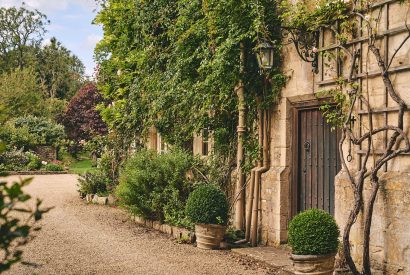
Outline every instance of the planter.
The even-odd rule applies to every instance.
[[[226,226],[207,224],[199,224],[195,225],[195,233],[196,237],[197,247],[203,249],[216,249],[220,247],[220,244],[224,237],[225,232],[226,230]]]
[[[322,275],[332,275],[334,271],[335,257],[336,254],[324,255],[297,255],[291,254],[291,258],[293,262],[295,273],[301,275],[301,274]]]

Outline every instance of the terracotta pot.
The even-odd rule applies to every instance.
[[[195,226],[195,233],[196,237],[197,247],[203,249],[216,249],[220,247],[220,244],[224,237],[224,235],[226,230],[226,226],[217,225],[209,224],[198,224],[196,225]]]
[[[332,275],[334,271],[335,257],[336,254],[324,255],[296,255],[292,254],[291,257],[295,270],[295,274],[325,275]]]

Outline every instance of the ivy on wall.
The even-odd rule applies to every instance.
[[[237,113],[237,99],[234,89],[241,77],[246,84],[247,122],[249,129],[246,145],[250,155],[256,151],[252,126],[256,118],[256,96],[262,97],[266,107],[270,106],[277,98],[286,80],[280,70],[280,39],[280,20],[277,15],[277,0],[271,0],[154,0],[150,1],[138,0],[101,0],[101,9],[95,20],[97,24],[103,24],[104,37],[96,49],[96,57],[100,66],[98,79],[101,91],[111,104],[102,108],[102,115],[110,128],[131,139],[145,135],[150,126],[155,126],[166,142],[177,146],[189,148],[194,133],[199,133],[201,129],[208,128],[213,132],[216,152],[233,159],[236,139]],[[260,73],[255,56],[256,46],[261,38],[267,39],[275,46],[276,65],[270,73],[271,87],[267,92],[263,87],[263,77]],[[245,45],[246,56],[245,73],[240,76],[240,42]]]

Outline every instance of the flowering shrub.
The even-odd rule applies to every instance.
[[[41,169],[41,158],[34,153],[30,152],[24,152],[21,150],[16,150],[14,149],[0,154],[0,170],[5,171],[33,171]]]
[[[3,153],[0,155],[0,159],[1,169],[4,171],[22,171],[27,170],[27,166],[30,162],[30,157],[25,153],[21,150],[11,150],[13,151],[8,151]]]

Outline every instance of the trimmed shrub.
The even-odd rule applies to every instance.
[[[293,218],[289,225],[288,240],[289,243],[292,248],[292,253],[298,255],[325,255],[337,252],[339,243],[338,238],[340,232],[334,217],[325,211],[317,209],[311,209],[300,213]]]
[[[213,185],[209,184],[201,185],[194,190],[189,197],[186,206],[186,213],[188,217],[193,223],[198,224],[215,224],[226,225],[228,221],[228,214],[229,208],[227,199],[225,194],[217,187]]]
[[[193,188],[193,179],[189,179],[187,176],[193,165],[194,159],[190,154],[180,151],[159,155],[156,152],[144,150],[137,153],[126,162],[124,168],[121,172],[119,183],[116,189],[116,193],[123,205],[132,212],[145,218],[168,222],[172,224],[179,225],[183,222],[185,204],[188,197]]]
[[[104,195],[108,194],[109,188],[111,184],[111,180],[100,171],[99,171],[91,173],[91,172],[86,173],[82,176],[80,177],[78,186],[79,188],[79,192],[84,195],[87,194],[91,194]]]
[[[55,172],[59,172],[64,171],[64,168],[59,165],[51,163],[47,164],[46,164],[44,168],[45,171]]]

